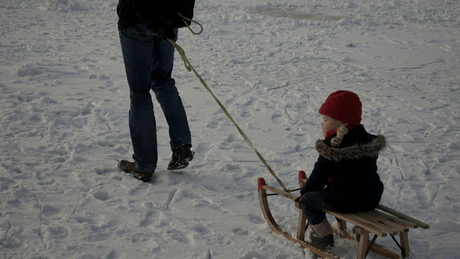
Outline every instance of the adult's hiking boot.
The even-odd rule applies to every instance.
[[[118,162],[118,166],[119,170],[124,171],[122,172],[133,174],[133,175],[136,179],[141,180],[145,182],[149,182],[150,181],[153,174],[148,172],[143,171],[137,168],[137,167],[134,162],[130,162],[126,160],[122,160]]]
[[[187,167],[189,163],[193,158],[195,152],[191,151],[191,145],[184,145],[174,150],[172,156],[171,160],[168,165],[167,169],[169,170],[182,169]]]

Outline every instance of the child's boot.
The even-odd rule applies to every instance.
[[[330,247],[334,247],[334,241],[332,228],[330,224],[327,219],[326,217],[320,224],[315,225],[311,225],[312,228],[314,232],[312,234],[310,238],[311,238],[311,242],[312,244],[324,249]]]

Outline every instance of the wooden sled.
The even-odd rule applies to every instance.
[[[355,240],[359,242],[357,259],[365,259],[370,250],[372,250],[392,259],[400,258],[400,255],[393,252],[380,245],[375,243],[378,236],[383,237],[390,235],[400,249],[402,258],[408,257],[410,252],[408,234],[410,228],[419,228],[428,229],[429,225],[411,217],[401,213],[380,204],[376,209],[372,211],[349,214],[344,214],[326,210],[322,211],[334,216],[339,224],[339,228],[333,228],[334,233],[348,239]],[[259,199],[263,215],[271,229],[275,232],[286,237],[290,240],[299,244],[304,248],[310,249],[315,254],[324,258],[338,259],[340,257],[327,250],[317,247],[305,240],[305,232],[309,224],[307,222],[298,202],[300,197],[280,189],[267,185],[263,178],[258,178],[258,187]],[[270,211],[267,198],[270,195],[281,195],[295,201],[295,206],[300,209],[297,230],[297,236],[293,237],[288,233],[283,231],[276,222]],[[302,188],[307,179],[305,172],[299,171],[299,184]],[[347,222],[354,225],[353,232],[357,235],[354,235],[347,230]],[[395,237],[399,232],[400,240],[399,243]],[[374,235],[371,241],[369,241],[369,236],[372,232]],[[267,191],[272,192],[272,194],[267,194]]]

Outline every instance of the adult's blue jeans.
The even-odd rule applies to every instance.
[[[300,201],[302,210],[306,218],[311,225],[316,225],[322,223],[326,217],[326,214],[321,210],[323,209],[332,210],[324,201],[321,197],[319,191],[314,191],[312,192],[308,192],[303,194]]]
[[[127,78],[130,90],[129,126],[134,153],[133,158],[138,169],[151,173],[155,171],[158,159],[156,125],[153,104],[150,91],[152,89],[162,109],[169,127],[170,146],[172,150],[191,143],[191,135],[184,107],[175,85],[175,81],[171,76],[175,49],[171,43],[150,30],[145,24],[140,23],[133,26],[120,30],[119,34]],[[175,32],[177,41],[177,28]]]

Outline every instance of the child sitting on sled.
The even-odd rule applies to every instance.
[[[334,243],[332,228],[326,217],[325,213],[320,210],[324,209],[344,213],[364,212],[375,209],[380,201],[384,187],[377,173],[377,160],[379,152],[386,147],[386,141],[383,135],[370,135],[361,124],[362,105],[358,95],[349,91],[336,91],[329,96],[319,110],[323,119],[322,126],[325,139],[316,141],[316,149],[319,153],[319,157],[309,178],[301,191],[301,209],[314,231],[311,236],[312,243],[320,247],[325,248],[329,246],[333,247]]]

